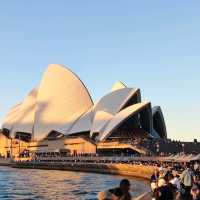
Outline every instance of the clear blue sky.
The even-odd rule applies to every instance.
[[[161,105],[165,116],[169,137],[184,140],[200,139],[200,11],[200,1],[177,0],[159,1],[109,0],[93,1],[81,0],[77,1],[61,0],[56,1],[38,0],[30,1],[24,0],[14,1],[0,1],[1,10],[0,15],[0,119],[1,123],[5,113],[25,96],[34,86],[38,85],[44,71],[50,63],[57,63],[68,65],[84,81],[95,100],[107,93],[115,81],[121,80],[129,86],[141,87],[143,99],[151,101],[153,105]]]

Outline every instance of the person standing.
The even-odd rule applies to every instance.
[[[170,181],[169,179],[169,182],[176,187],[179,192],[181,188],[181,186],[179,176],[177,173],[178,172],[173,172],[173,177]]]
[[[184,186],[185,191],[185,195],[184,195],[186,200],[190,200],[192,199],[191,194],[191,190],[193,183],[193,177],[194,175],[191,169],[189,164],[187,162],[186,168],[181,175],[181,181]]]
[[[131,187],[129,180],[125,179],[123,179],[120,183],[119,187],[111,189],[110,189],[104,192],[100,192],[98,195],[98,199],[101,200],[131,200],[131,195],[129,191],[130,189],[130,185]]]

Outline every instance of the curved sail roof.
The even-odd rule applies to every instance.
[[[109,113],[113,115],[120,111],[124,106],[130,99],[131,97],[137,93],[138,89],[134,88],[125,88],[117,90],[116,90],[106,95],[102,98],[101,98],[97,104],[94,109],[94,113],[98,112],[99,111],[103,111]]]
[[[68,135],[68,132],[79,119],[80,118],[79,114],[78,116],[76,112],[75,114],[70,116],[70,120],[68,121],[64,120],[67,122],[63,125],[64,126],[58,127],[52,130],[53,131],[60,133],[64,135]]]
[[[63,131],[63,134],[68,135],[77,133],[86,132],[90,132],[92,126],[94,114],[94,108],[96,106],[97,102],[95,102],[93,106],[93,107],[92,107],[86,112],[84,114],[80,116],[80,118],[76,120],[71,128],[67,130]]]
[[[124,82],[118,81],[113,85],[112,90],[113,91],[114,91],[128,87],[123,83]]]
[[[18,104],[12,108],[10,110],[7,114],[4,120],[2,127],[4,130],[4,128],[10,130],[12,128],[14,121],[16,118],[20,109],[21,104],[22,103]]]
[[[6,116],[7,117],[11,116],[13,114],[18,110],[22,103],[20,103],[16,105],[10,109]]]
[[[90,135],[91,135],[92,137],[93,133],[97,133],[101,131],[106,124],[113,118],[113,115],[107,112],[103,111],[98,111],[95,116],[93,122],[91,129]]]
[[[81,81],[75,74],[65,67],[61,65],[55,64],[51,64],[44,75],[39,88],[37,100],[37,105],[36,110],[34,132],[34,139],[39,140],[45,138],[50,131],[55,130],[63,126],[72,122],[77,119],[90,108],[94,105],[87,89]]]
[[[160,106],[156,106],[152,108],[153,121],[153,125],[154,131],[156,131],[157,134],[162,138],[167,138],[167,133],[166,126],[163,114]]]
[[[91,108],[89,111],[84,114],[76,121],[71,129],[67,132],[64,133],[68,135],[70,135],[71,134],[83,132],[89,132],[92,126],[92,118],[93,114]]]
[[[108,124],[105,128],[105,130],[99,135],[98,140],[102,141],[109,137],[116,128],[120,126],[123,122],[135,114],[136,114],[146,107],[151,105],[150,102],[143,102],[145,103],[141,103],[135,104],[124,109],[115,115],[111,121]]]
[[[37,93],[37,89],[33,89],[24,100],[17,111],[17,115],[13,123],[13,126],[11,130],[11,137],[15,137],[16,132],[21,132],[28,133],[32,134],[34,124],[35,112],[36,103]]]
[[[9,129],[12,137],[15,137],[17,132],[32,133],[32,139],[39,140],[45,139],[48,136],[53,138],[59,133],[66,135],[74,134],[77,133],[90,132],[90,136],[92,137],[94,133],[98,133],[98,140],[102,141],[109,137],[122,123],[127,122],[125,125],[130,124],[130,128],[132,125],[132,117],[129,122],[127,120],[140,112],[134,120],[137,121],[135,126],[139,126],[154,137],[167,137],[167,133],[164,118],[160,107],[155,107],[151,110],[150,102],[145,103],[141,103],[141,98],[140,89],[136,88],[128,88],[120,81],[114,84],[112,91],[103,97],[94,105],[89,93],[87,89],[77,75],[64,66],[56,64],[51,64],[48,68],[43,77],[39,88],[32,90],[22,103],[19,104],[12,108],[7,114],[2,128]],[[152,118],[153,120],[153,129],[152,129]]]
[[[92,127],[90,133],[91,137],[93,134],[93,133],[97,132],[103,129],[106,123],[108,123],[111,118],[115,115],[121,110],[128,106],[129,106],[130,101],[139,94],[140,97],[140,90],[136,88],[125,88],[127,87],[124,88],[115,90],[106,95],[98,101],[93,110],[94,110],[93,115],[92,121],[93,121]],[[135,103],[137,103],[141,100],[138,97]]]

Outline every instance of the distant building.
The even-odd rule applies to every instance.
[[[167,139],[167,133],[164,118],[160,106],[152,107],[150,102],[142,102],[140,89],[127,87],[122,82],[118,82],[113,86],[112,90],[98,101],[94,103],[87,89],[78,76],[64,66],[54,64],[50,65],[45,73],[39,86],[35,88],[18,104],[10,109],[3,122],[0,143],[1,154],[7,156],[17,156],[25,152],[38,153],[66,152],[70,154],[76,154],[115,153],[119,154],[124,153],[132,153],[136,152],[144,154],[149,152],[149,148],[140,145],[140,140],[157,139]]]

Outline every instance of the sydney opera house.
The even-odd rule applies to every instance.
[[[94,103],[86,87],[79,77],[67,68],[61,65],[53,64],[48,67],[43,77],[40,84],[36,87],[20,102],[11,109],[6,116],[1,129],[0,140],[0,153],[6,157],[13,156],[19,156],[25,152],[38,153],[64,153],[73,155],[82,154],[102,154],[127,152],[144,154],[148,152],[148,149],[140,145],[140,141],[149,140],[157,138],[167,138],[167,133],[164,119],[161,108],[158,106],[152,107],[150,102],[143,102],[141,96],[141,91],[137,88],[128,87],[121,82],[117,82],[112,88],[110,92]]]

